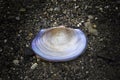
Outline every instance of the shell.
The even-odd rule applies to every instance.
[[[35,53],[39,56],[44,59],[44,60],[57,62],[66,61],[72,60],[79,56],[81,54],[82,54],[85,49],[87,44],[87,40],[85,34],[79,29],[68,28],[63,26],[58,26],[60,27],[54,27],[46,29],[41,29],[39,33],[37,35],[33,40],[32,43],[32,48]]]

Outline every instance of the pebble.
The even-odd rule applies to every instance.
[[[95,20],[98,20],[98,17],[95,17]]]
[[[83,71],[84,67],[84,66],[81,67]]]
[[[16,68],[12,68],[12,70],[16,70]]]
[[[68,11],[64,10],[63,13],[66,14],[67,12]]]
[[[93,59],[90,59],[90,62],[93,62]]]
[[[84,24],[85,26],[88,30],[88,32],[94,35],[98,35],[98,33],[97,29],[95,29],[93,28],[93,24],[89,22],[85,22]],[[95,25],[94,27],[96,27]]]
[[[100,11],[103,12],[103,8],[99,8]]]
[[[116,7],[114,8],[117,10],[120,8]]]
[[[89,20],[90,19],[91,19],[95,18],[91,15],[88,15]]]
[[[57,74],[53,74],[53,76],[57,76]]]
[[[16,35],[19,37],[22,35],[18,34]]]
[[[0,48],[0,52],[2,52],[2,48]]]
[[[81,63],[82,63],[82,61],[78,61]]]
[[[37,62],[41,61],[39,60],[41,59],[37,58]]]
[[[53,8],[49,8],[51,9],[48,9],[48,11],[53,11]]]
[[[86,21],[82,20],[81,23],[84,23]]]
[[[98,35],[98,31],[96,29],[90,28],[89,27],[89,32],[94,35]]]
[[[0,80],[2,80],[2,78],[0,78]]]
[[[75,6],[75,9],[79,8],[79,6]]]
[[[20,79],[23,80],[23,76],[21,76]]]
[[[77,27],[79,27],[83,24],[81,23],[79,23],[78,22]]]
[[[24,59],[21,55],[20,59],[23,60]]]
[[[23,30],[19,30],[19,33],[23,32],[21,31]]]
[[[31,69],[35,69],[38,65],[39,64],[35,63],[31,66]]]
[[[86,74],[90,73],[88,72],[90,71],[86,71]]]
[[[103,8],[109,9],[108,8],[110,7],[108,5]]]
[[[99,39],[100,42],[104,40],[102,37],[101,39]]]
[[[29,33],[30,38],[32,35],[33,37],[33,33]]]
[[[21,12],[25,12],[27,10],[24,8],[20,8],[19,12],[20,11]]]
[[[28,76],[26,76],[25,75],[24,80],[28,79]]]
[[[54,73],[52,70],[50,73]]]
[[[60,8],[59,7],[55,7],[54,10],[55,11],[60,11]]]
[[[20,17],[18,16],[14,19],[19,20],[20,20]]]
[[[7,41],[7,39],[4,39],[4,43],[8,42]]]
[[[29,33],[27,37],[25,38],[28,40],[30,40],[32,38],[33,34],[34,33]]]
[[[13,47],[10,47],[11,50],[13,50]]]
[[[96,28],[97,27],[94,23],[93,26],[93,28]]]
[[[57,26],[57,22],[54,22],[53,25],[54,27]]]
[[[87,19],[87,22],[91,22],[91,20],[89,19]]]
[[[27,45],[26,43],[26,47],[29,47],[28,43]]]
[[[13,60],[13,62],[16,66],[17,65],[19,64],[19,60]]]

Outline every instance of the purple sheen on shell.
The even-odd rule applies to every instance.
[[[41,29],[35,38],[33,39],[32,44],[32,48],[35,53],[39,56],[45,60],[50,61],[56,62],[67,61],[75,59],[77,57],[82,54],[85,49],[86,49],[87,41],[85,34],[79,29],[68,28],[63,26],[58,26],[60,27],[54,27],[46,29]]]

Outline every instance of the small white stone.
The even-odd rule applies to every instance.
[[[48,9],[48,11],[53,11],[53,8],[49,8],[51,9]]]
[[[84,67],[84,66],[81,67],[83,71]]]
[[[17,65],[19,64],[19,60],[13,60],[13,62],[16,66]]]
[[[15,70],[15,68],[12,68],[12,70]]]
[[[59,7],[55,7],[54,10],[55,11],[60,11],[60,8]]]
[[[55,22],[54,21],[53,26],[57,26],[57,22]]]
[[[12,50],[13,50],[13,47],[9,48]]]
[[[20,17],[18,16],[14,19],[19,20],[20,20]]]
[[[88,15],[89,20],[90,19],[91,19],[95,18],[91,15]]]
[[[21,31],[23,30],[19,30],[19,33],[23,32]]]
[[[0,48],[0,52],[2,52],[2,48]]]
[[[37,62],[41,61],[39,60],[41,59],[37,58]]]
[[[4,43],[8,42],[7,41],[7,39],[4,39]]]
[[[17,34],[18,37],[20,37],[20,34]]]
[[[77,27],[79,27],[83,24],[81,23],[79,23],[78,22]]]
[[[75,6],[75,9],[79,8],[79,6]]]
[[[95,21],[96,20],[99,18],[95,17]]]
[[[118,10],[118,7],[115,7],[116,10]]]
[[[53,73],[53,71],[49,72],[52,73]]]
[[[21,60],[25,59],[21,56],[20,59]]]
[[[29,47],[28,43],[27,45],[26,43],[26,47]]]
[[[100,11],[103,12],[103,8],[99,8]]]
[[[82,61],[78,61],[81,63],[82,63]]]
[[[101,38],[100,37],[99,41],[103,41],[105,39]]]
[[[90,71],[86,71],[86,74],[90,73],[88,72]]]
[[[38,65],[39,64],[35,63],[31,66],[31,69],[35,69]]]
[[[26,76],[25,75],[24,80],[28,79],[28,76]]]
[[[108,8],[109,8],[108,4],[107,6],[103,7],[107,9]]]
[[[82,20],[81,23],[84,23],[84,20]]]

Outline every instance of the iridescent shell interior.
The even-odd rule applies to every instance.
[[[68,28],[61,26],[63,27],[59,26],[61,27],[56,27],[45,29],[40,30],[40,31],[36,37],[34,39],[32,43],[32,48],[34,52],[42,58],[49,61],[59,62],[60,61],[68,61],[73,59],[77,57],[85,50],[87,42],[86,38],[84,34],[80,29],[76,29]]]

